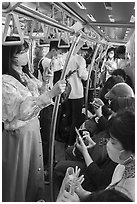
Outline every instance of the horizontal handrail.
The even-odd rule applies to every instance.
[[[13,10],[13,12],[14,12],[21,15],[28,17],[32,19],[34,19],[42,23],[44,23],[50,26],[55,27],[61,30],[66,31],[72,34],[76,33],[74,29],[71,29],[71,27],[67,27],[67,26],[60,23],[54,19],[53,19],[49,17],[44,14],[43,14],[38,11],[32,9],[22,4],[19,4],[17,8],[16,6]],[[83,32],[82,33],[81,31],[82,35],[81,37],[89,41],[93,41],[98,42],[99,40],[98,38],[97,40],[92,38],[88,36]]]

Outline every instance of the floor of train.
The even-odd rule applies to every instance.
[[[60,142],[56,141],[55,142],[55,159],[56,161],[60,161],[65,160],[65,143]],[[45,184],[45,200],[46,202],[50,202],[50,192],[49,185]]]

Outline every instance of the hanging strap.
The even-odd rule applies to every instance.
[[[24,37],[21,27],[19,20],[18,15],[17,15],[13,13],[8,13],[6,17],[6,20],[4,29],[2,39],[2,45],[6,46],[17,45],[22,45],[24,42]],[[11,19],[15,21],[13,22],[17,25],[16,26],[20,40],[18,41],[6,41],[6,38],[8,34],[9,27],[11,20]]]

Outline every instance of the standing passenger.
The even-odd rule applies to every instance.
[[[106,56],[106,61],[104,63],[104,67],[105,71],[104,69],[106,76],[106,80],[109,78],[114,70],[117,69],[117,64],[115,60],[115,49],[116,48],[112,47],[108,49]]]
[[[41,62],[40,70],[41,69],[42,78],[43,82],[45,79],[45,75],[46,77],[48,72],[49,74],[49,71],[52,76],[49,82],[48,80],[47,83],[50,89],[51,87],[52,89],[53,83],[53,73],[52,66],[52,62],[55,57],[57,57],[58,53],[58,41],[56,40],[52,41],[50,41],[50,43],[49,52],[40,60],[39,64],[39,66]]]
[[[127,48],[123,45],[119,46],[116,50],[117,58],[117,64],[119,65],[117,65],[119,69],[123,69],[125,71],[126,75],[126,83],[128,83],[134,90],[134,84],[133,86],[134,80],[134,74],[131,64],[135,62],[130,62],[127,56],[126,49]]]
[[[41,69],[42,79],[45,83],[46,85],[47,83],[47,88],[50,90],[53,86],[53,80],[54,76],[53,67],[52,62],[53,64],[53,58],[55,58],[57,56],[58,52],[58,41],[56,40],[52,41],[50,41],[50,43],[49,52],[40,60],[39,65],[41,64],[40,69]],[[40,130],[42,139],[43,153],[44,162],[45,170],[48,163],[49,153],[49,145],[50,129],[52,114],[53,108],[53,104],[52,104],[49,106],[44,108],[40,113],[40,119],[39,117],[41,129]],[[50,76],[48,80],[47,78],[47,74],[48,75]],[[44,89],[46,88],[44,87],[43,87]]]
[[[23,67],[28,63],[27,51],[28,49],[28,45],[25,40],[23,45],[19,45],[3,46],[2,49],[3,64],[2,91],[2,112],[2,120],[4,124],[4,127],[2,135],[2,191],[3,195],[2,200],[5,202],[33,202],[38,200],[43,197],[44,189],[44,181],[43,160],[42,145],[40,131],[39,121],[37,116],[42,108],[51,104],[52,98],[58,95],[64,91],[65,87],[65,82],[63,81],[58,82],[50,91],[46,91],[41,96],[39,93],[40,85],[35,83],[39,80],[32,81],[35,79],[30,77],[22,71]],[[16,37],[13,37],[9,36],[11,37],[7,37],[6,41],[17,41],[20,40]]]
[[[79,128],[80,124],[80,120],[84,99],[84,93],[83,87],[82,80],[87,80],[88,76],[88,73],[86,69],[86,62],[84,58],[78,54],[75,54],[75,55],[71,57],[70,62],[69,61],[67,72],[76,70],[75,71],[69,78],[69,81],[71,85],[71,90],[67,103],[67,111],[66,116],[67,114],[67,120],[70,126],[70,129],[68,141],[68,145],[73,145],[75,142],[76,138],[75,127]]]
[[[126,46],[124,45],[119,46],[116,50],[117,60],[117,65],[119,69],[124,69],[125,68],[127,64],[126,53]]]

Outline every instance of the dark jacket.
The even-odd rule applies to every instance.
[[[112,177],[114,170],[117,165],[116,163],[115,163],[108,157],[105,161],[103,165],[102,164],[100,168],[95,162],[94,162],[89,165],[89,166],[84,169],[82,173],[84,173],[85,177],[85,182],[83,182],[83,185],[82,185],[84,189],[90,191],[94,191],[102,189],[105,189],[111,182]]]

